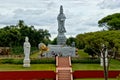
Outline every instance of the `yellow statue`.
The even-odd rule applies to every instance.
[[[43,55],[42,54],[47,51],[49,50],[47,46],[43,43],[40,43],[38,46],[38,47],[40,51],[39,53],[42,58]]]

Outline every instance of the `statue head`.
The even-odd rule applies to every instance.
[[[29,39],[26,35],[25,40],[26,43],[27,41],[28,43]]]
[[[63,12],[63,6],[61,4],[60,9],[60,14],[64,13]]]

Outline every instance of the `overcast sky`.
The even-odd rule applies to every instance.
[[[120,12],[120,0],[0,0],[0,27],[5,27],[3,26],[8,25],[17,24],[18,20],[24,20],[27,25],[34,25],[36,29],[40,29],[41,28],[49,30],[49,31],[51,34],[52,38],[57,36],[57,27],[58,29],[57,22],[57,16],[59,12],[59,9],[60,5],[63,5],[64,13],[66,17],[65,26],[67,33],[66,31],[66,36],[75,36],[80,33],[83,33],[97,31],[101,30],[101,28],[99,28],[97,23],[100,19],[109,14],[118,13]]]

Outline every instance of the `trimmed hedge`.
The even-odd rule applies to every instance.
[[[34,64],[55,64],[55,59],[53,58],[43,58],[39,59],[31,59],[31,62],[29,63]],[[0,64],[23,64],[23,59],[0,59]]]
[[[101,61],[97,58],[98,59],[88,58],[72,58],[71,63],[74,63],[72,64],[77,63],[90,64],[99,64],[100,62]],[[29,63],[34,64],[56,64],[55,58],[44,58],[36,59],[38,58],[34,58],[30,60],[32,61]],[[0,64],[23,64],[23,59],[0,59]]]
[[[98,58],[72,58],[71,63],[77,63],[90,64],[100,64],[100,59]]]

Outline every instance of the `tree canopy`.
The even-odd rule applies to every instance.
[[[116,54],[120,53],[120,31],[100,31],[96,32],[92,32],[83,34],[78,34],[76,37],[76,41],[77,39],[76,44],[78,48],[83,48],[85,52],[86,52],[93,56],[95,55],[99,55],[100,53],[102,43],[103,44],[105,44],[109,50],[110,51],[112,51],[112,53],[118,53]]]
[[[109,15],[105,17],[98,21],[99,27],[105,27],[109,30],[120,30],[120,13],[114,13],[116,14]]]
[[[28,36],[29,38],[29,40],[32,46],[36,46],[41,42],[43,42],[47,44],[50,40],[50,38],[49,40],[50,34],[48,30],[38,29],[38,30],[33,27],[35,26],[29,26],[25,24],[23,20],[19,20],[18,24],[14,25],[7,26],[0,29],[0,46],[4,46],[2,47],[7,46],[11,46],[9,47],[14,46],[22,46],[25,40],[25,37]]]

